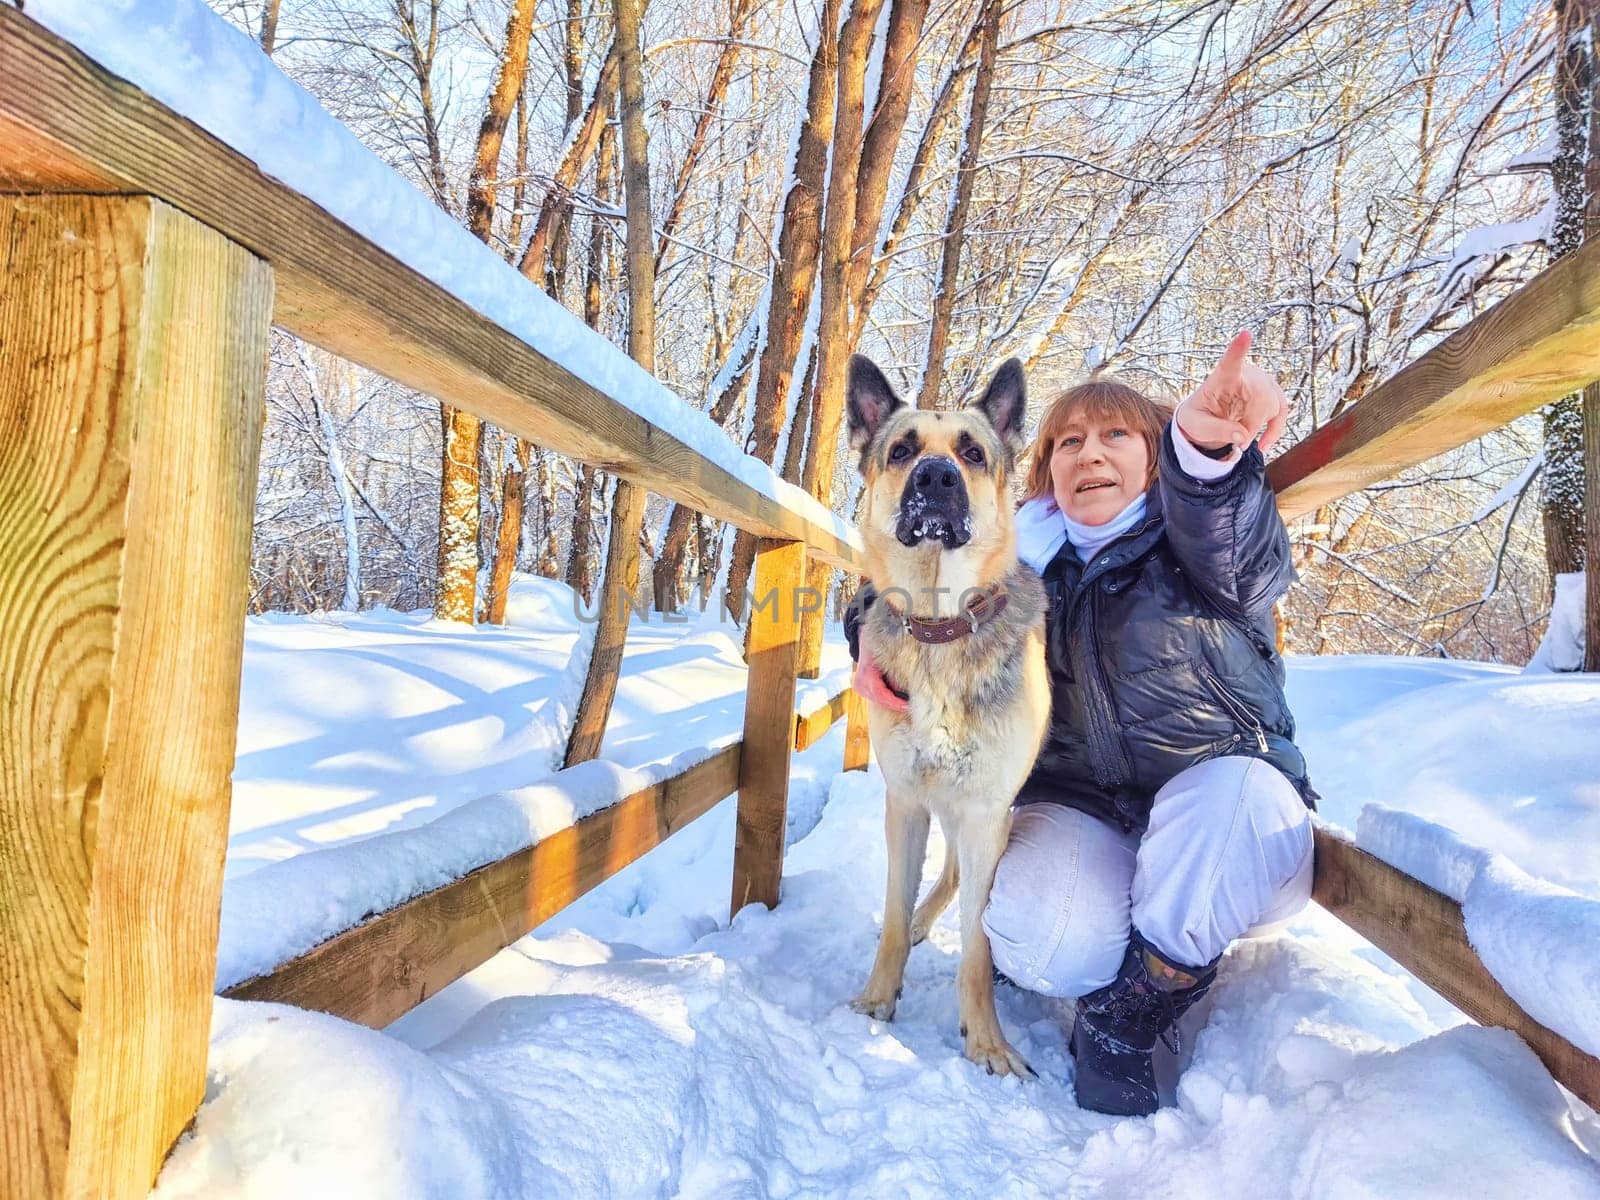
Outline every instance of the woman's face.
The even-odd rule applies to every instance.
[[[1074,520],[1087,525],[1101,525],[1113,519],[1149,486],[1151,459],[1143,437],[1135,430],[1117,421],[1094,422],[1079,414],[1072,416],[1053,444],[1050,464],[1054,496],[1060,509]]]

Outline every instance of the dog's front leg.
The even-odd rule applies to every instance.
[[[910,925],[929,829],[929,812],[918,804],[898,802],[893,793],[886,794],[887,890],[882,931],[872,972],[862,993],[850,1005],[855,1011],[883,1021],[893,1020],[910,946]]]
[[[996,1013],[991,949],[981,919],[987,903],[997,865],[1007,839],[1009,821],[965,821],[959,830],[959,895],[962,953],[958,976],[958,995],[966,1057],[994,1074],[1033,1077],[1034,1073],[1021,1055],[1007,1042]]]

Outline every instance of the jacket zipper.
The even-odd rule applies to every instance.
[[[1233,693],[1221,679],[1204,663],[1198,663],[1197,672],[1236,721],[1240,721],[1252,731],[1260,753],[1264,755],[1270,751],[1263,726],[1249,707]]]
[[[1102,667],[1097,649],[1094,644],[1098,615],[1097,592],[1091,591],[1085,616],[1085,637],[1073,640],[1073,646],[1078,652],[1077,673],[1089,684],[1087,697],[1091,731],[1096,742],[1094,760],[1098,782],[1104,786],[1119,787],[1127,785],[1131,780],[1132,771],[1116,727],[1114,712],[1110,711],[1110,688]]]

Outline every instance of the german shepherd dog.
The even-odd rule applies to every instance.
[[[1039,752],[1050,708],[1043,638],[1044,593],[1039,577],[1017,561],[1009,483],[1022,442],[1025,395],[1022,365],[1013,358],[1000,367],[979,401],[962,411],[918,411],[905,406],[876,366],[858,354],[850,362],[847,403],[849,436],[865,480],[862,520],[866,573],[879,596],[861,619],[863,661],[870,651],[893,689],[910,697],[904,711],[871,703],[868,717],[871,742],[885,779],[888,874],[883,930],[871,976],[852,1008],[885,1022],[893,1018],[910,947],[921,941],[958,889],[962,943],[957,995],[967,1058],[997,1074],[1033,1075],[1025,1060],[1007,1043],[996,1015],[991,950],[980,920],[1010,828],[1010,806]],[[931,816],[937,816],[948,844],[944,869],[934,888],[914,913]]]

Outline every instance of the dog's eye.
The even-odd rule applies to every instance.
[[[965,460],[975,466],[984,466],[984,455],[982,449],[976,446],[970,446],[962,453]]]
[[[890,448],[887,461],[891,464],[897,464],[902,462],[911,456],[911,449],[904,443],[899,443]]]

